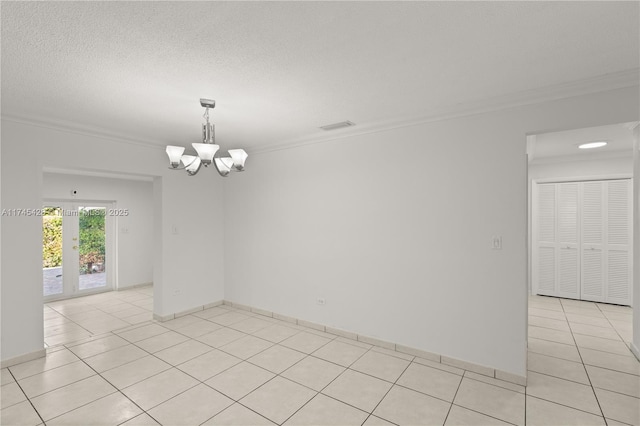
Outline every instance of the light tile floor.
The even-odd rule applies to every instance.
[[[529,298],[529,382],[527,388],[508,382],[284,322],[226,306],[215,307],[160,324],[150,320],[152,288],[142,288],[47,304],[45,310],[48,350],[45,358],[2,369],[2,425],[157,425],[422,425],[603,425],[640,424],[640,365],[625,345],[631,339],[631,310],[624,307],[542,297]]]

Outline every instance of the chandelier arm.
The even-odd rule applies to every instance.
[[[193,164],[199,157],[196,155],[194,159],[189,164],[182,167],[178,166],[174,168],[174,167],[169,166],[168,169],[173,170],[184,170]]]
[[[168,169],[171,170],[177,171],[181,170],[185,170],[188,166],[184,166],[182,167],[178,166],[174,168],[174,167],[169,166]]]
[[[191,162],[189,166],[187,166],[185,167],[186,171],[189,176],[195,176],[199,171],[202,167],[202,163],[200,160],[200,163],[195,171],[191,172],[191,171],[187,169],[190,165],[196,162],[196,161],[200,159],[196,155],[196,159],[195,159]]]

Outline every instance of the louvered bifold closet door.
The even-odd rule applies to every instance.
[[[578,201],[579,183],[563,183],[557,184],[557,232],[558,236],[557,243],[557,296],[576,299],[580,299],[580,293],[578,243]]]
[[[605,280],[605,302],[630,305],[632,297],[632,235],[631,231],[632,210],[631,179],[624,180],[614,180],[606,182],[605,189],[607,204],[605,213],[606,233]]]
[[[557,283],[556,257],[556,184],[539,184],[537,187],[538,196],[537,227],[537,249],[534,253],[538,257],[533,261],[537,268],[534,272],[534,284],[537,294],[553,296],[556,296],[556,281]]]
[[[601,181],[582,182],[581,222],[581,300],[604,301],[605,297],[604,256],[604,236],[605,232],[604,211],[604,189],[605,183]]]

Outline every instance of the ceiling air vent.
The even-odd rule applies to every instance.
[[[340,122],[332,124],[321,126],[320,128],[326,131],[327,131],[348,127],[353,126],[356,124],[350,121],[342,121],[344,122]]]

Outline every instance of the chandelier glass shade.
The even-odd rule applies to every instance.
[[[246,161],[248,154],[242,149],[230,149],[226,155],[221,155],[220,149],[219,145],[215,144],[215,126],[209,122],[209,108],[215,108],[215,101],[207,99],[200,99],[200,105],[206,108],[204,116],[206,122],[202,126],[202,132],[203,138],[202,143],[191,143],[197,154],[193,155],[184,154],[185,147],[169,145],[166,148],[166,152],[169,158],[169,168],[175,170],[185,170],[190,177],[196,175],[203,165],[207,167],[212,164],[221,176],[226,177],[232,172],[239,172],[244,170]]]

